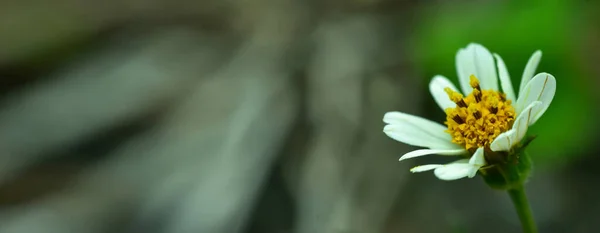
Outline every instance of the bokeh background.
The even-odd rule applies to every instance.
[[[384,136],[382,117],[386,111],[403,111],[442,122],[444,117],[429,95],[427,82],[438,73],[456,80],[454,57],[458,49],[474,41],[503,56],[516,88],[529,56],[537,49],[544,51],[538,72],[549,72],[557,78],[557,94],[547,113],[528,132],[539,137],[528,147],[536,165],[527,187],[540,232],[597,232],[600,215],[600,170],[598,109],[600,77],[600,3],[588,0],[520,1],[298,0],[151,0],[147,1],[0,0],[0,233],[97,233],[108,232],[179,233],[263,233],[520,232],[519,223],[506,193],[489,189],[479,177],[450,182],[437,180],[431,173],[411,174],[409,168],[417,164],[448,160],[438,155],[398,163],[399,156],[413,149]]]

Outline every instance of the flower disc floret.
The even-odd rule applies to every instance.
[[[496,137],[507,130],[511,129],[516,117],[515,110],[511,104],[511,100],[507,100],[505,94],[495,90],[481,90],[478,79],[474,75],[470,75],[470,84],[473,90],[470,94],[465,97],[449,88],[445,89],[452,101],[456,103],[456,107],[444,109],[447,115],[445,123],[448,127],[446,131],[452,136],[452,142],[463,146],[468,150],[481,147],[489,147]]]

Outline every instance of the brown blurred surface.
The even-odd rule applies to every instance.
[[[517,232],[519,225],[505,193],[489,190],[479,178],[449,182],[437,181],[432,174],[411,174],[408,170],[416,161],[397,162],[399,157],[412,148],[387,138],[381,131],[383,113],[396,110],[423,116],[435,115],[426,106],[432,102],[419,66],[408,51],[414,48],[408,36],[414,32],[415,11],[424,4],[414,1],[364,0],[337,0],[117,1],[100,2],[65,0],[57,1],[5,1],[0,4],[0,216],[0,233],[182,232],[331,233],[344,232]],[[584,188],[593,185],[594,168],[578,169],[598,161],[590,157],[564,166],[559,171],[537,170],[528,190],[536,198],[532,203],[542,232],[593,232],[587,228],[598,212],[590,201],[598,191]],[[579,207],[585,207],[586,219],[579,218]],[[422,161],[446,161],[442,158],[428,158]]]

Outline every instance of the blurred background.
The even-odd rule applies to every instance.
[[[428,93],[427,83],[435,74],[442,74],[456,81],[454,54],[471,42],[480,43],[504,58],[516,88],[529,56],[538,48],[544,52],[538,71],[554,74],[558,83],[556,98],[542,119],[528,131],[539,137],[528,147],[536,166],[527,188],[540,232],[597,232],[600,216],[599,181],[598,110],[600,75],[600,4],[596,1],[537,1],[281,0],[153,0],[147,1],[1,0],[0,9],[0,233],[99,233],[106,232],[183,233],[263,233],[520,232],[520,225],[506,193],[489,189],[479,177],[450,182],[440,181],[431,173],[411,174],[408,169],[417,164],[448,161],[439,155],[398,162],[399,156],[413,149],[382,134],[384,112],[402,111],[443,122],[444,116]]]

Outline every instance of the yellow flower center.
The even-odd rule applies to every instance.
[[[507,100],[505,94],[494,90],[481,90],[478,79],[474,75],[470,75],[470,84],[473,88],[473,91],[465,97],[449,88],[444,88],[451,100],[456,103],[457,107],[444,109],[447,115],[445,124],[448,126],[447,132],[452,136],[452,142],[464,146],[467,150],[480,147],[488,147],[498,135],[510,129],[516,117],[515,111],[511,104],[511,100]]]

